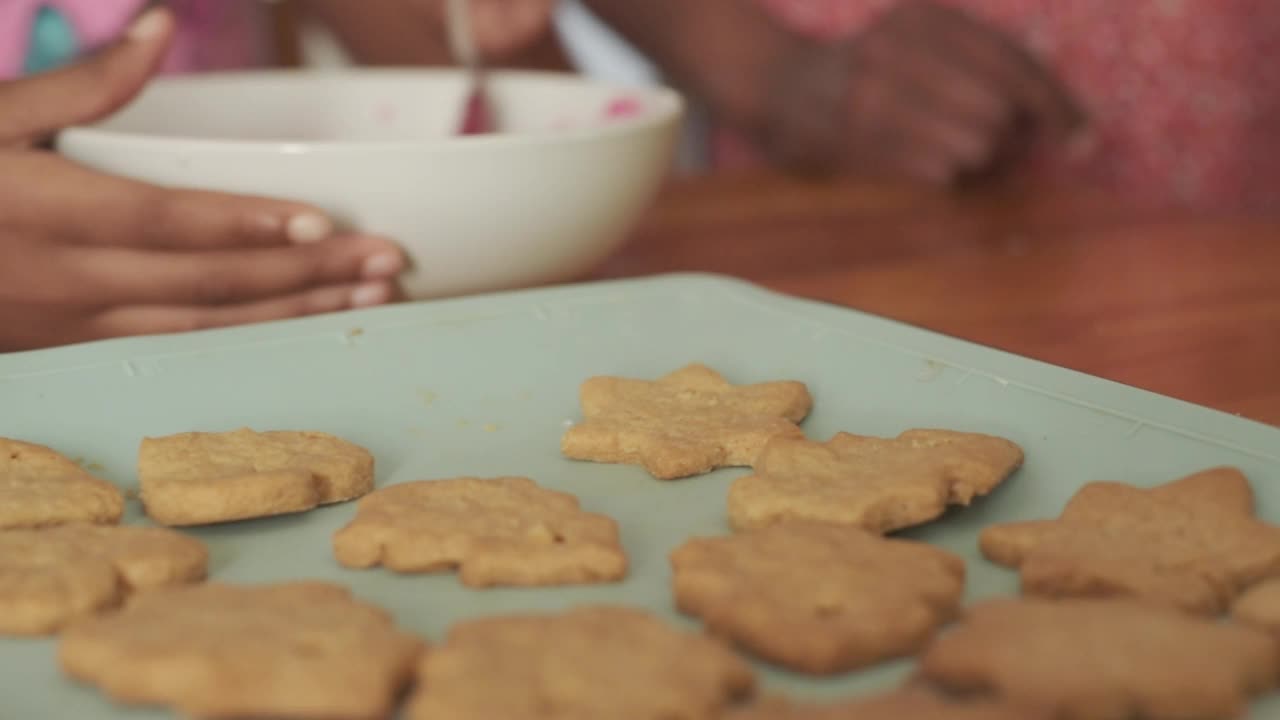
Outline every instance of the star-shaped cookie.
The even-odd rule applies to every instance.
[[[751,667],[716,640],[702,633],[679,630],[643,610],[612,606],[584,606],[559,614],[532,614],[490,617],[461,623],[450,629],[446,642],[427,654],[420,663],[418,687],[405,712],[407,720],[604,720],[718,720],[731,702],[751,694],[755,683]]]
[[[917,667],[920,678],[950,692],[998,697],[1018,706],[1043,709],[1059,720],[1115,720],[1121,718],[1176,720],[1243,717],[1248,699],[1274,687],[1280,670],[1280,658],[1273,640],[1265,632],[1124,599],[1075,599],[1061,600],[1001,598],[970,607],[960,625],[942,634],[921,656]]]
[[[618,526],[612,518],[583,510],[576,496],[543,487],[523,476],[492,478],[460,478],[408,482],[385,487],[360,500],[355,519],[335,534],[333,544],[336,557],[345,567],[366,568],[381,565],[401,573],[422,573],[458,569],[462,583],[473,587],[562,585],[619,581],[626,576],[628,561],[620,542]]]
[[[74,522],[88,522],[100,524],[117,524],[123,514],[124,498],[120,490],[110,483],[87,472],[76,463],[49,448],[16,440],[0,438],[0,529],[35,528]]]
[[[750,465],[771,437],[802,435],[796,424],[807,416],[813,401],[804,383],[783,381],[737,386],[730,384],[722,375],[703,365],[693,364],[653,381],[600,376],[586,380],[579,391],[584,421],[569,429],[562,438],[562,453],[569,458],[598,462],[640,465],[657,479],[671,480],[705,473],[717,468]]]
[[[1280,528],[1259,521],[1254,514],[1254,495],[1246,476],[1234,468],[1213,468],[1149,490],[1115,482],[1094,482],[1083,487],[1067,504],[1059,519],[993,525],[981,532],[980,543],[983,554],[993,562],[1020,570],[1023,593],[1041,596],[1128,596],[1193,612],[1215,614],[1224,611],[1244,586],[1280,573]]]
[[[729,520],[735,529],[755,529],[790,520],[810,520],[858,527],[872,532],[885,533],[928,522],[942,515],[949,505],[969,505],[973,498],[988,494],[1022,465],[1023,451],[1015,444],[1000,437],[945,430],[915,429],[888,439],[841,433],[824,443],[791,436],[772,439],[754,464],[756,474],[738,479],[731,486],[728,499]]]
[[[889,539],[852,527],[817,523],[795,522],[729,536],[691,539],[671,553],[676,603],[683,612],[702,619],[712,633],[731,639],[758,656],[791,669],[813,674],[845,672],[910,653],[927,643],[936,629],[957,613],[965,585],[965,567],[962,558],[924,543]]]

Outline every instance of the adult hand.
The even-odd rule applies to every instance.
[[[776,65],[762,111],[752,129],[762,145],[776,161],[800,169],[825,172],[844,171],[946,186],[976,175],[993,174],[1015,162],[1035,142],[1065,140],[1085,121],[1081,110],[1055,75],[1012,39],[963,12],[929,0],[904,0],[852,39],[835,44],[797,43]]]
[[[271,320],[385,303],[393,299],[394,279],[406,264],[399,248],[385,239],[355,235],[336,236],[322,211],[296,203],[218,193],[167,189],[94,172],[55,154],[33,148],[65,126],[102,118],[132,99],[159,67],[174,30],[172,17],[161,8],[143,15],[120,42],[81,64],[29,78],[0,83],[0,351],[35,348],[108,337],[181,331]]]

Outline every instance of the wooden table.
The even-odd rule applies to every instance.
[[[672,183],[632,242],[597,275],[602,278],[702,270],[736,276],[791,294],[840,304],[1280,426],[1280,217],[1215,217],[1142,208],[1082,191],[993,192],[975,195],[931,195],[896,189],[805,183],[763,175],[687,179]]]

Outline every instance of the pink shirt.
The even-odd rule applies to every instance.
[[[166,72],[185,72],[249,67],[269,61],[271,57],[270,42],[262,16],[262,3],[257,0],[170,0],[168,4],[176,14],[178,22],[177,36],[165,66]],[[73,27],[84,51],[89,51],[111,41],[146,4],[143,0],[0,0],[0,78],[11,78],[21,73],[35,16],[41,6],[49,6],[61,12]]]
[[[1154,201],[1214,208],[1280,208],[1280,0],[947,0],[1006,30],[1049,63],[1085,105],[1092,118],[1095,137],[1090,149],[1078,158],[1065,153],[1047,158],[1043,173]],[[790,28],[817,37],[831,38],[854,33],[896,0],[758,0]],[[725,161],[745,156],[731,151]]]

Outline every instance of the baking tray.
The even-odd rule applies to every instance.
[[[810,437],[825,439],[837,431],[890,436],[911,427],[939,427],[1003,435],[1024,446],[1025,467],[991,497],[905,535],[939,544],[967,558],[969,600],[1016,592],[1016,575],[982,560],[975,538],[990,523],[1055,515],[1082,483],[1105,478],[1152,486],[1220,463],[1238,466],[1253,480],[1262,517],[1280,523],[1280,429],[833,306],[786,297],[734,280],[702,275],[673,275],[648,279],[561,287],[377,309],[225,330],[119,340],[0,357],[0,435],[51,445],[125,488],[136,488],[135,465],[139,438],[192,430],[313,429],[334,433],[366,446],[376,455],[378,484],[464,475],[524,475],[579,496],[586,508],[616,517],[631,561],[631,575],[621,584],[563,589],[465,590],[451,574],[401,577],[384,570],[345,571],[331,557],[330,535],[354,515],[353,503],[300,514],[189,531],[210,545],[212,578],[247,583],[313,578],[345,582],[360,596],[392,611],[402,625],[435,641],[456,620],[509,611],[558,610],[582,603],[621,603],[651,609],[682,625],[696,627],[673,611],[667,554],[690,535],[727,533],[724,502],[728,484],[746,470],[727,470],[675,482],[656,482],[637,468],[572,462],[559,456],[559,436],[578,417],[577,390],[582,380],[597,373],[653,378],[693,361],[708,363],[737,383],[789,378],[806,382],[817,402],[804,426]],[[52,640],[0,639],[0,719],[169,718],[166,712],[115,707],[95,691],[61,679]],[[850,696],[893,686],[911,669],[906,660],[836,679],[812,679],[758,665],[763,688],[816,698]],[[1251,717],[1280,717],[1280,699],[1256,704]],[[146,522],[135,501],[124,521]]]

